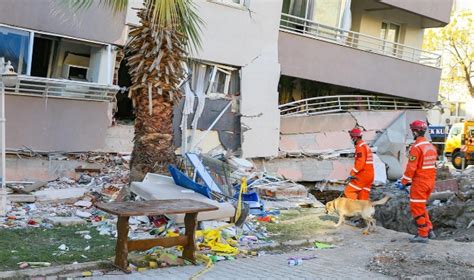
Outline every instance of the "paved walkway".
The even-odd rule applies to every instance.
[[[474,279],[474,243],[462,243],[451,241],[439,241],[433,240],[428,244],[414,244],[407,242],[410,235],[380,228],[374,233],[368,236],[363,236],[360,229],[348,226],[344,226],[334,232],[319,236],[324,239],[331,238],[339,245],[333,249],[304,250],[288,252],[283,254],[267,255],[219,262],[198,279],[236,279],[243,280],[250,279],[254,280],[265,279],[395,279],[378,272],[384,271],[403,279],[414,277],[416,279]],[[93,278],[98,280],[157,279],[188,279],[202,270],[204,266],[186,266],[161,269],[148,270],[140,273],[136,272],[126,275],[119,271],[112,271],[103,276]],[[299,266],[288,266],[287,259],[293,256],[302,257],[315,255],[316,259],[306,260]],[[376,258],[381,266],[374,272],[366,268]]]
[[[366,271],[364,266],[367,260],[353,256],[344,255],[343,250],[337,249],[326,249],[328,250],[308,251],[302,251],[276,255],[270,255],[219,262],[212,267],[209,271],[197,279],[276,279],[280,280],[287,279],[390,279],[380,274]],[[203,269],[203,266],[187,266],[162,269],[149,270],[141,273],[136,272],[130,275],[116,274],[119,272],[110,272],[113,274],[95,278],[98,279],[188,279],[196,273]],[[316,255],[316,259],[308,260],[304,260],[300,266],[287,266],[287,259],[292,256],[311,256]]]

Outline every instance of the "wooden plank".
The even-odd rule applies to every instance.
[[[188,240],[187,244],[184,247],[183,254],[183,258],[192,262],[192,263],[196,263],[195,251],[196,251],[195,235],[197,226],[197,213],[187,213],[184,220],[185,222],[185,233],[186,237]]]
[[[213,211],[218,209],[218,207],[202,202],[188,199],[171,199],[169,200],[158,200],[138,201],[122,202],[100,203],[95,204],[96,207],[106,212],[120,216],[149,216],[171,214],[177,214],[194,213],[208,211]]]
[[[188,237],[186,236],[178,236],[176,237],[171,237],[151,239],[135,240],[128,241],[128,250],[131,251],[144,251],[152,248],[157,246],[161,246],[166,248],[168,247],[179,246],[177,245],[186,246],[188,243]]]
[[[119,215],[117,225],[117,235],[116,248],[115,265],[120,268],[124,271],[128,271],[128,242],[129,222],[128,224],[129,217],[120,217]]]

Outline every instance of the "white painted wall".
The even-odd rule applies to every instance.
[[[280,65],[278,61],[278,32],[282,0],[258,0],[246,1],[248,6],[234,7],[204,0],[195,0],[199,14],[206,24],[202,31],[202,49],[193,56],[199,59],[241,67],[241,104],[242,144],[243,156],[248,158],[276,156],[278,152],[280,120],[278,106],[278,94],[277,89],[280,73]]]

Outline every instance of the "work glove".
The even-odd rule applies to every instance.
[[[399,190],[403,190],[407,192],[408,193],[409,193],[411,184],[410,183],[406,185],[403,185],[401,182],[401,180],[397,180],[395,184],[395,188],[396,186]]]
[[[354,176],[349,176],[345,181],[345,182],[349,182],[356,179],[356,177]]]

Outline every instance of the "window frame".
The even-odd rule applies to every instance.
[[[387,42],[394,45],[392,52],[393,55],[397,55],[399,50],[398,46],[400,43],[402,25],[394,22],[386,20],[382,20],[380,29],[382,32],[384,23],[387,27],[385,30],[383,38],[380,36],[383,41],[382,52],[386,53],[387,46]],[[387,36],[391,25],[397,26],[398,27],[397,34],[395,41],[391,41],[387,40]]]

